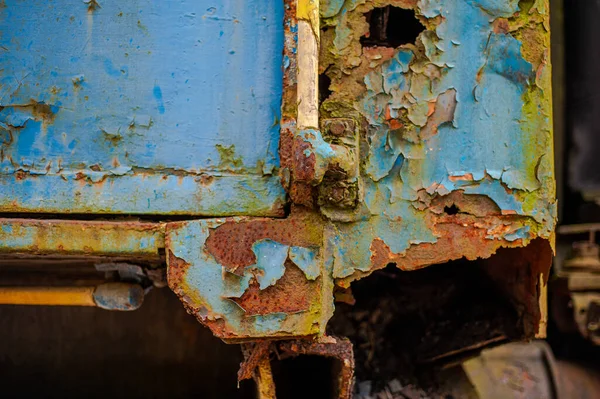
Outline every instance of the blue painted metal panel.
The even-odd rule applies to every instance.
[[[0,108],[0,177],[3,187],[0,191],[0,210],[46,212],[165,213],[220,215],[234,214],[279,215],[285,196],[277,175],[280,113],[282,94],[283,2],[213,1],[209,0],[158,2],[147,0],[124,2],[91,1],[83,2],[7,0],[0,10]]]

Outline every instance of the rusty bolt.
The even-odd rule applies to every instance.
[[[347,127],[346,123],[344,121],[340,120],[335,120],[329,125],[329,129],[330,133],[336,136],[342,136],[346,133]]]
[[[358,197],[358,188],[357,183],[344,181],[330,181],[324,181],[319,187],[319,191],[318,202],[320,206],[334,206],[340,208],[353,208],[357,205]]]

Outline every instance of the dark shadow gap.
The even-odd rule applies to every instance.
[[[360,38],[361,44],[365,47],[373,47],[378,46],[395,48],[404,44],[415,43],[418,36],[425,28],[416,17],[414,11],[391,6],[387,6],[380,8],[376,8],[365,14],[366,19],[369,26],[369,34]]]
[[[316,399],[333,399],[335,392],[335,384],[337,376],[336,369],[336,361],[332,359],[320,356],[302,355],[295,357],[271,362],[276,390],[277,398],[294,399],[303,399],[307,398]]]
[[[500,289],[485,270],[485,261],[458,260],[409,272],[402,271],[392,265],[352,284],[351,288],[356,302],[353,306],[346,303],[337,303],[335,313],[328,326],[331,334],[350,338],[354,345],[357,382],[371,381],[373,392],[380,392],[396,378],[403,385],[428,386],[433,369],[440,363],[467,353],[475,353],[482,348],[520,337],[519,317],[511,301]]]

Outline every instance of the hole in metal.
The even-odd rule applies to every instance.
[[[449,215],[455,215],[459,213],[460,211],[460,209],[454,204],[450,205],[452,206],[448,206],[444,207],[444,212]]]
[[[369,33],[360,39],[361,44],[366,47],[373,47],[377,46],[388,47],[397,47],[401,45],[415,42],[418,36],[425,28],[416,17],[414,11],[391,6],[387,6],[380,8],[376,8],[365,14],[369,28]]]

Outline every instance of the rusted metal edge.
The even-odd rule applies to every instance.
[[[17,254],[32,255],[88,256],[135,257],[151,260],[160,260],[164,245],[165,223],[125,222],[50,220],[18,219],[0,218],[0,255],[13,255]]]

